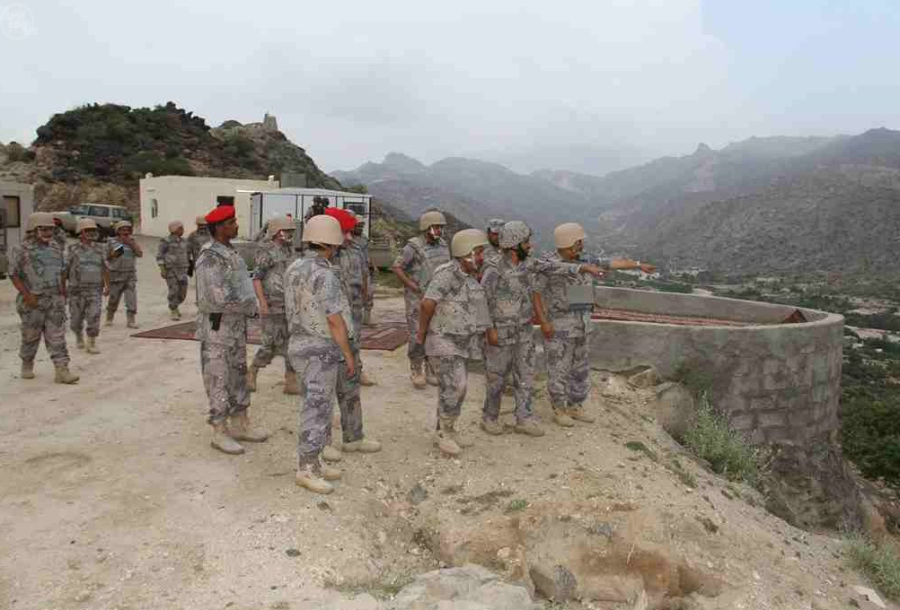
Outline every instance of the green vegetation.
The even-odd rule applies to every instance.
[[[709,462],[713,471],[724,476],[730,480],[756,485],[760,476],[760,463],[759,452],[746,441],[741,434],[731,429],[725,418],[715,411],[705,393],[700,398],[696,422],[685,434],[681,442],[697,456]]]
[[[520,511],[526,509],[528,505],[527,501],[523,499],[517,499],[510,502],[507,508],[506,512],[508,513]]]
[[[625,443],[625,447],[633,451],[637,452],[641,452],[654,462],[658,462],[658,455],[649,448],[642,442],[638,441],[630,441]]]
[[[877,543],[869,539],[855,534],[849,538],[847,542],[848,554],[853,567],[864,573],[877,588],[886,596],[893,599],[900,599],[900,558],[890,545]]]
[[[683,484],[691,488],[697,488],[698,484],[695,476],[690,472],[686,470],[678,458],[673,458],[671,464],[671,469]]]

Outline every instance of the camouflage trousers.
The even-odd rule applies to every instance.
[[[527,325],[518,330],[515,343],[498,346],[485,345],[485,359],[486,389],[483,410],[483,418],[494,421],[499,417],[502,397],[506,384],[510,383],[515,390],[515,415],[519,422],[534,418],[533,397],[534,372],[536,360],[536,351],[531,326]]]
[[[137,314],[136,276],[131,276],[126,279],[111,281],[107,306],[108,313],[114,313],[118,310],[119,303],[123,295],[125,299],[126,312],[130,314]]]
[[[337,378],[336,393],[340,415],[340,421],[342,432],[342,442],[347,443],[363,439],[363,421],[360,396],[360,378],[362,370],[359,345],[356,341],[351,345],[356,363],[356,368],[353,376],[348,376],[345,363],[340,364]],[[332,427],[328,426],[326,444],[332,444]]]
[[[287,346],[290,337],[286,318],[284,313],[271,313],[261,316],[261,326],[262,344],[255,353],[252,365],[256,368],[261,369],[271,363],[275,356],[282,356],[285,361],[285,372],[293,374],[294,370],[287,355]]]
[[[545,348],[545,355],[548,371],[548,391],[553,407],[581,405],[587,398],[590,390],[589,370],[588,338],[584,336],[576,337],[569,337],[566,333],[557,331],[553,338],[544,342]]]
[[[19,354],[22,361],[30,363],[34,361],[42,336],[54,366],[66,366],[69,362],[69,356],[65,338],[66,326],[65,298],[60,295],[44,296],[38,296],[38,306],[33,308],[25,306],[23,297],[19,295],[16,302],[16,308],[21,320],[21,344]]]
[[[336,391],[340,369],[345,367],[345,363],[332,357],[312,356],[303,357],[291,356],[292,364],[295,370],[302,395],[298,398],[299,410],[298,439],[298,465],[302,467],[308,464],[317,464],[319,456],[330,438]]]
[[[438,390],[438,403],[437,407],[438,429],[442,418],[458,418],[467,392],[467,359],[461,356],[431,356],[429,360],[437,374],[439,383]]]
[[[81,289],[69,292],[68,299],[70,327],[75,334],[80,334],[86,328],[87,337],[98,337],[100,330],[100,321],[103,299],[102,288],[92,289]]]
[[[167,271],[166,276],[166,281],[168,290],[167,295],[168,306],[171,311],[177,308],[186,300],[188,285],[188,277],[185,271]],[[126,307],[128,304],[126,293]]]
[[[203,341],[200,347],[202,376],[209,403],[208,422],[212,424],[220,423],[226,418],[246,410],[250,405],[250,394],[246,386],[247,370],[246,341],[237,336],[233,344],[226,344]]]
[[[419,298],[410,298],[407,296],[404,297],[409,336],[408,343],[408,356],[410,361],[414,363],[423,362],[425,358],[424,346],[416,341],[419,323],[419,307],[421,302]]]

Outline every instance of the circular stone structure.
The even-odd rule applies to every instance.
[[[595,305],[604,319],[595,320],[591,345],[592,369],[622,371],[642,366],[654,366],[661,377],[668,378],[689,374],[707,381],[711,403],[727,417],[733,429],[745,433],[752,444],[792,442],[803,447],[837,431],[841,376],[844,320],[840,315],[788,306],[706,296],[654,292],[606,287],[595,287]]]

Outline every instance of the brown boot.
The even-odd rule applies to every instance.
[[[571,417],[567,413],[567,408],[564,406],[559,406],[553,405],[553,419],[556,424],[562,427],[573,427],[575,424]]]
[[[113,323],[115,312],[113,311],[107,311],[105,325],[108,327],[113,325]]]
[[[249,392],[257,392],[257,376],[260,369],[254,365],[251,365],[248,369],[246,382],[247,388]]]
[[[213,430],[213,436],[210,443],[212,447],[229,455],[236,455],[243,454],[245,450],[240,444],[229,435],[224,422],[220,422],[212,424]]]
[[[133,329],[138,329],[139,325],[136,322],[136,314],[132,313],[128,313],[127,318],[126,327]]]
[[[35,379],[34,368],[34,361],[23,361],[21,369],[21,379]]]
[[[425,389],[427,386],[426,378],[423,372],[423,367],[424,363],[421,361],[410,362],[411,379],[413,386],[417,389]]]
[[[333,486],[323,478],[322,474],[317,464],[305,464],[298,468],[296,475],[296,484],[314,493],[327,495],[333,492]]]
[[[462,450],[453,438],[447,434],[446,430],[439,430],[435,432],[434,443],[443,454],[452,457],[459,456],[462,452]]]
[[[77,349],[84,350],[85,348],[85,342],[83,333],[78,332],[80,333],[76,333],[76,345]]]
[[[504,433],[504,425],[497,420],[483,419],[481,423],[481,427],[487,434],[496,436]]]
[[[69,370],[67,365],[56,366],[54,382],[61,384],[73,384],[77,382],[80,377],[71,373]]]
[[[367,387],[376,385],[376,382],[368,376],[366,370],[362,370],[360,376],[360,385],[363,386],[367,386]]]
[[[287,395],[299,395],[300,391],[297,382],[296,372],[286,370],[285,373],[283,393]],[[255,378],[254,380],[254,387],[255,385]]]
[[[87,337],[86,351],[90,354],[101,354],[100,350],[96,346],[96,337]]]
[[[342,443],[342,451],[350,453],[354,452],[367,453],[375,453],[381,451],[382,446],[380,442],[366,438],[355,441]]]
[[[331,462],[337,462],[342,460],[342,456],[341,451],[337,450],[333,445],[329,444],[322,449],[321,456],[324,460]]]
[[[525,420],[518,421],[514,428],[516,433],[534,437],[539,437],[544,436],[545,432],[534,419],[527,419]]]
[[[593,423],[596,421],[596,417],[587,413],[582,404],[571,405],[567,408],[566,413],[571,419],[586,423]]]
[[[231,438],[239,441],[254,442],[263,442],[267,440],[268,436],[266,432],[252,428],[246,409],[230,417],[227,428],[228,434]]]

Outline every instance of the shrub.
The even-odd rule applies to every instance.
[[[888,597],[895,599],[900,598],[900,559],[892,547],[886,544],[880,544],[859,535],[852,535],[847,542],[847,547],[849,558],[853,567],[864,573],[877,588]]]
[[[697,456],[709,462],[713,471],[733,481],[741,481],[755,486],[759,480],[760,462],[758,450],[750,445],[741,434],[731,429],[724,417],[717,413],[709,402],[707,395],[703,394],[700,398],[698,411],[695,423],[685,434],[682,443]]]

